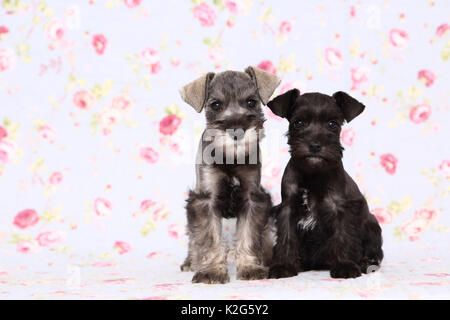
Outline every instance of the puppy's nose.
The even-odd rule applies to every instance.
[[[321,150],[321,146],[320,144],[316,142],[312,142],[311,144],[310,142],[309,148],[311,152],[316,153],[320,151]]]
[[[231,129],[227,130],[229,136],[235,140],[240,140],[244,137],[245,133],[245,131],[241,128],[233,128],[235,129]]]

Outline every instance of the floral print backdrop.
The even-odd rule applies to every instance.
[[[158,1],[124,0],[42,1],[2,0],[0,10],[0,263],[0,298],[139,298],[162,299],[202,298],[413,298],[448,297],[450,280],[449,232],[450,158],[449,138],[450,2],[442,0],[400,1],[359,1],[177,0]],[[365,112],[342,130],[345,166],[360,186],[383,229],[386,260],[379,273],[354,280],[331,280],[326,272],[308,272],[287,280],[235,281],[223,286],[191,285],[192,274],[178,272],[186,250],[184,202],[188,188],[195,183],[194,165],[195,149],[205,120],[179,98],[178,88],[208,71],[241,70],[252,64],[280,76],[283,80],[275,95],[297,86],[302,92],[318,91],[329,94],[343,89],[366,105]],[[266,109],[266,138],[263,144],[263,183],[271,193],[275,204],[279,202],[280,181],[288,156],[284,135],[288,124]]]

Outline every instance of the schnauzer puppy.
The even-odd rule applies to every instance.
[[[226,263],[227,249],[222,240],[222,218],[237,218],[236,243],[237,278],[244,280],[267,278],[268,267],[272,252],[273,243],[270,237],[269,216],[272,205],[270,196],[260,184],[261,176],[261,167],[259,151],[259,141],[263,136],[263,124],[265,120],[261,106],[261,102],[265,105],[280,82],[279,78],[258,68],[248,67],[245,72],[227,71],[216,74],[209,73],[185,86],[180,91],[182,98],[198,112],[205,111],[207,125],[199,145],[196,163],[196,188],[190,191],[186,204],[188,225],[187,230],[189,238],[187,257],[181,267],[181,271],[196,271],[191,282],[198,283],[225,283],[229,281]]]
[[[269,278],[278,278],[294,276],[300,271],[330,269],[331,278],[355,278],[366,272],[377,270],[383,257],[381,229],[374,215],[369,212],[367,203],[356,184],[343,168],[342,159],[343,148],[340,143],[340,132],[344,121],[349,122],[362,112],[365,106],[344,92],[337,92],[331,96],[319,93],[306,93],[301,95],[296,88],[277,97],[268,103],[268,107],[277,115],[289,120],[288,141],[291,157],[284,172],[281,189],[282,203],[273,208],[277,230],[277,238],[273,254],[273,259],[269,272]]]

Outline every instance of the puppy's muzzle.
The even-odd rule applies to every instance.
[[[322,148],[320,144],[316,142],[311,142],[309,146],[309,148],[310,152],[315,153],[316,153],[320,152]]]

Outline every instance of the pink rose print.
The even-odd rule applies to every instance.
[[[448,30],[450,30],[450,26],[446,23],[439,25],[437,29],[436,30],[436,35],[439,37],[443,37]]]
[[[0,40],[1,40],[3,36],[9,33],[9,29],[8,28],[4,26],[0,26]]]
[[[1,48],[0,51],[0,72],[11,70],[15,66],[17,62],[17,58],[15,53],[12,49],[8,48]]]
[[[150,48],[145,48],[141,53],[141,55],[143,59],[146,64],[154,64],[160,61],[160,57],[159,53],[156,49]]]
[[[39,234],[36,239],[39,245],[45,247],[61,241],[63,238],[63,233],[59,231],[47,231]]]
[[[46,31],[48,38],[51,40],[59,41],[63,39],[66,31],[65,30],[66,28],[63,21],[59,19],[55,18],[56,19],[51,20],[47,26]]]
[[[155,205],[156,205],[156,202],[149,199],[145,200],[143,200],[140,205],[140,209],[142,212],[146,212],[147,211]]]
[[[431,113],[431,107],[427,104],[421,104],[414,107],[410,110],[409,118],[413,123],[418,124],[425,122],[430,117]]]
[[[159,130],[162,134],[167,135],[172,135],[178,128],[181,123],[181,118],[176,115],[172,114],[165,117],[160,121],[159,126]]]
[[[216,14],[214,9],[210,7],[207,3],[204,2],[195,6],[193,10],[194,17],[200,21],[201,26],[205,27],[212,26],[214,25],[216,18]]]
[[[425,232],[425,231],[429,224],[428,220],[424,219],[415,219],[405,223],[400,229],[402,233],[408,236],[410,241],[414,241],[418,240],[420,235]]]
[[[111,214],[112,210],[112,205],[110,201],[106,199],[102,198],[96,198],[94,201],[94,209],[95,213],[99,216],[107,216]]]
[[[18,252],[26,254],[29,253],[35,253],[39,252],[39,247],[38,243],[34,240],[21,240],[21,241],[17,243],[16,250]]]
[[[347,146],[352,146],[355,136],[355,134],[354,130],[350,128],[347,128],[342,130],[340,138],[342,143]]]
[[[0,164],[4,164],[8,163],[11,157],[16,151],[16,147],[14,143],[6,140],[7,139],[0,139]]]
[[[277,73],[277,71],[274,65],[271,61],[267,60],[265,60],[261,62],[256,66],[259,68],[268,72],[275,74]]]
[[[372,210],[371,211],[371,212],[377,219],[380,224],[388,224],[392,222],[393,220],[393,214],[388,210],[384,208],[376,208]]]
[[[141,55],[145,64],[147,65],[150,70],[151,74],[157,74],[161,69],[160,57],[159,52],[155,49],[151,48],[147,48],[142,51]]]
[[[157,63],[150,65],[150,71],[152,74],[156,74],[160,72],[162,68],[160,62],[157,62]]]
[[[288,21],[282,21],[279,27],[279,33],[282,34],[286,34],[290,33],[292,28],[292,24]]]
[[[149,147],[144,147],[140,149],[140,154],[141,158],[147,162],[152,164],[156,163],[159,159],[159,155],[153,148]]]
[[[394,175],[396,171],[398,161],[396,157],[394,155],[390,154],[384,154],[380,156],[380,163],[387,173],[391,175]]]
[[[119,123],[119,120],[121,116],[120,110],[109,108],[104,110],[100,113],[98,117],[99,119],[99,123],[100,123],[102,127],[107,128],[111,127]]]
[[[324,53],[326,62],[331,66],[332,66],[336,67],[341,65],[343,61],[342,55],[339,50],[336,49],[331,47],[329,47],[325,49]]]
[[[424,208],[421,209],[414,212],[414,219],[422,219],[426,220],[431,223],[433,221],[438,217],[439,213],[438,211]]]
[[[351,6],[350,9],[350,17],[353,18],[356,16],[356,10],[355,6]]]
[[[127,98],[123,96],[121,96],[114,98],[112,101],[111,108],[121,110],[126,110],[130,108],[131,106],[131,101]]]
[[[152,214],[153,215],[153,219],[156,221],[163,219],[164,219],[168,216],[169,212],[165,205],[161,205],[157,209],[156,208]]]
[[[2,139],[7,137],[8,135],[8,133],[4,127],[0,126],[0,140],[2,140]]]
[[[136,7],[140,5],[142,2],[142,0],[124,0],[125,5],[129,8],[131,9]]]
[[[389,40],[391,44],[395,47],[402,48],[406,47],[407,43],[408,43],[409,37],[406,31],[398,29],[392,29],[389,33]]]
[[[34,225],[38,223],[39,219],[39,217],[37,213],[34,209],[26,209],[21,211],[15,216],[13,224],[17,227],[21,229],[25,229]]]
[[[108,42],[105,36],[101,34],[97,34],[93,36],[92,40],[92,44],[97,54],[102,55],[103,55],[104,52],[106,48],[106,46]]]
[[[420,70],[418,73],[418,78],[419,80],[424,82],[426,87],[430,87],[434,82],[435,80],[435,76],[433,72],[429,70]]]
[[[439,171],[443,174],[446,179],[450,179],[450,160],[443,160],[438,167]]]
[[[42,138],[49,141],[51,143],[53,143],[56,135],[56,133],[53,127],[47,124],[41,124],[43,125],[39,125],[38,130],[39,133]]]
[[[83,110],[88,110],[92,108],[95,103],[95,96],[91,93],[90,92],[85,90],[81,90],[81,91],[76,92],[73,97],[73,102],[75,106]]]
[[[351,90],[357,90],[360,88],[361,84],[367,81],[368,79],[368,68],[356,67],[355,68],[351,68],[351,74],[352,86]]]
[[[228,24],[226,25],[230,28],[234,27],[236,21],[235,18],[231,17],[233,18],[228,19],[226,24]]]
[[[225,1],[225,5],[229,11],[233,14],[237,14],[238,12],[238,6],[236,2],[234,1]]]
[[[146,257],[146,258],[151,259],[158,257],[159,257],[163,254],[161,252],[157,252],[153,251],[155,252],[150,252]]]
[[[5,164],[9,162],[9,157],[7,153],[3,150],[0,149],[0,164]]]
[[[122,241],[116,241],[114,244],[113,248],[118,251],[120,255],[127,253],[131,250],[131,246],[126,242]]]
[[[63,176],[61,172],[55,172],[51,174],[49,178],[49,183],[53,185],[56,185],[62,182],[63,178]]]
[[[170,150],[177,154],[181,155],[185,152],[186,148],[185,149],[186,143],[186,138],[183,136],[179,134],[175,134],[170,136],[165,135],[160,137],[160,141],[161,145],[166,146],[168,146]]]
[[[178,239],[182,237],[184,235],[185,229],[182,225],[178,224],[170,224],[168,228],[168,233],[171,238]]]

